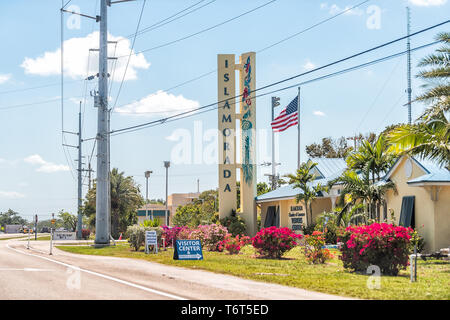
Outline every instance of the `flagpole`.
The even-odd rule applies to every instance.
[[[300,87],[298,87],[298,116],[297,114],[298,122],[298,126],[297,124],[298,130],[298,168],[300,168],[300,163],[301,165],[300,158],[301,149],[300,146]]]

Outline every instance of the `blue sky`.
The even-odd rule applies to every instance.
[[[112,105],[116,104],[110,127],[116,129],[158,119],[166,115],[215,102],[217,98],[217,77],[215,73],[169,91],[167,89],[216,69],[217,54],[256,51],[256,87],[262,86],[375,46],[406,34],[406,5],[411,6],[412,32],[448,20],[449,4],[447,0],[373,0],[332,20],[266,50],[262,49],[361,2],[352,0],[311,1],[276,0],[257,10],[216,28],[173,44],[132,56],[120,96],[116,103],[117,92],[125,69],[126,58],[119,58],[110,94]],[[37,213],[44,219],[61,208],[76,213],[75,149],[63,149],[61,134],[62,122],[60,98],[60,0],[33,1],[17,0],[0,3],[0,33],[4,49],[0,63],[0,212],[12,208],[28,218]],[[407,121],[406,102],[406,55],[367,68],[303,86],[301,112],[301,147],[326,137],[350,136],[356,133],[380,132],[386,125]],[[217,113],[212,111],[167,124],[112,137],[111,166],[134,176],[145,194],[144,170],[154,171],[150,179],[150,198],[163,198],[165,193],[163,161],[172,159],[178,133],[189,133],[194,144],[194,127],[203,133],[217,128]],[[97,81],[84,82],[89,57],[90,75],[96,68],[97,54],[88,55],[88,49],[95,46],[98,26],[93,20],[83,18],[78,20],[65,13],[64,28],[65,53],[64,128],[69,131],[77,131],[78,101],[83,100],[83,137],[95,137],[97,114],[88,91],[95,89]],[[135,53],[179,39],[266,4],[270,0],[205,0],[192,8],[204,7],[175,21],[136,37]],[[195,161],[196,150],[192,150],[190,165],[173,163],[170,172],[169,192],[195,192],[199,178],[201,191],[217,187],[217,165]],[[120,39],[134,33],[143,1],[115,4],[109,11],[109,30],[111,38]],[[173,0],[146,0],[140,30],[200,1]],[[403,41],[396,44],[276,87],[294,84],[404,50],[407,42]],[[257,162],[270,161],[270,95],[257,99],[257,128],[265,129],[259,141],[262,149]],[[296,130],[292,128],[279,135],[279,170],[282,174],[292,172],[296,165]],[[89,15],[99,15],[98,0],[72,0],[67,7]],[[449,31],[447,25],[412,38],[412,47],[432,42],[437,31]],[[284,107],[296,96],[297,88],[277,93]],[[128,55],[131,43],[122,39],[116,47],[116,56]],[[434,49],[430,48],[412,53],[413,75],[417,73],[417,60]],[[83,154],[88,158],[93,146],[93,139],[83,143]],[[270,168],[259,167],[258,181],[266,181]],[[413,95],[422,91],[420,79],[413,78]],[[413,119],[424,109],[423,105],[413,104]],[[67,144],[76,144],[76,136],[66,135]],[[110,57],[114,54],[114,45],[109,45]]]

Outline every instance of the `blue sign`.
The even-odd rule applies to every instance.
[[[175,246],[173,259],[176,260],[203,260],[203,257],[201,244],[200,240],[176,240],[176,244]]]

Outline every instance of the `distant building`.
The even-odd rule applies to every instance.
[[[137,213],[138,217],[138,223],[141,223],[145,220],[155,219],[155,218],[160,220],[160,225],[165,225],[165,214],[166,206],[163,204],[147,204],[139,208]],[[195,200],[199,198],[200,193],[176,193],[168,196],[168,209],[169,225],[171,225],[172,218],[175,213],[177,208],[184,205],[191,203]]]

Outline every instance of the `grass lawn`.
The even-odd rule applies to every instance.
[[[212,271],[218,273],[228,274],[244,278],[274,283],[326,293],[365,299],[450,299],[450,262],[446,261],[433,260],[423,261],[419,258],[418,271],[418,282],[410,283],[409,269],[400,272],[399,277],[381,276],[381,289],[368,289],[367,283],[370,276],[348,272],[342,267],[342,263],[337,257],[339,253],[336,249],[332,252],[336,257],[324,265],[312,265],[307,263],[300,248],[296,247],[285,255],[283,260],[279,260],[255,258],[255,250],[250,246],[246,246],[239,255],[230,255],[223,253],[203,251],[204,261],[179,261],[173,260],[173,250],[161,251],[156,255],[133,251],[128,244],[117,244],[119,245],[102,248],[96,248],[89,246],[57,246],[58,249],[73,253],[93,255],[100,255],[141,259],[175,266]]]

